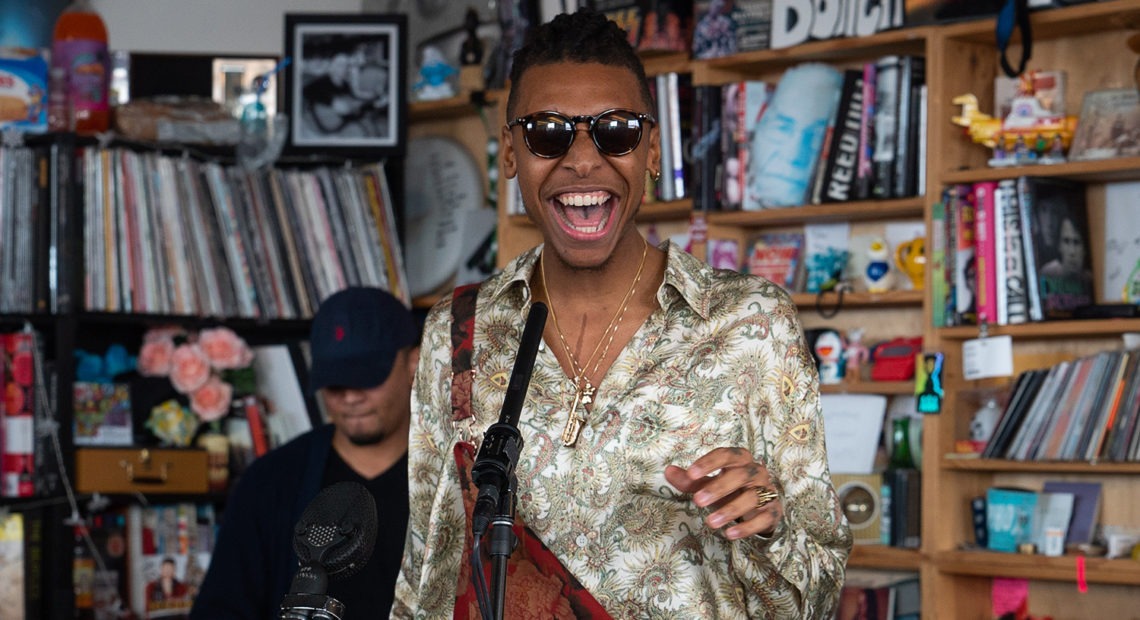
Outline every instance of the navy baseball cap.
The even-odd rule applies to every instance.
[[[311,364],[309,387],[313,393],[324,387],[371,388],[381,385],[387,378],[401,349],[418,344],[420,335],[417,322],[403,302],[382,289],[367,287],[349,287],[331,295],[322,302],[312,322],[310,334]]]

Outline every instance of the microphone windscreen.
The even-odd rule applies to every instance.
[[[374,546],[377,533],[377,518],[375,502],[370,492],[361,484],[354,482],[339,482],[322,490],[307,506],[295,528],[294,548],[301,566],[322,566],[330,579],[346,578],[362,569],[370,557]]]

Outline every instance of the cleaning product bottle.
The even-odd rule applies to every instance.
[[[74,0],[62,12],[54,27],[52,47],[52,79],[49,85],[49,110],[55,110],[49,117],[49,129],[53,131],[74,131],[81,134],[90,134],[108,130],[110,123],[109,89],[110,71],[107,30],[102,19],[92,6],[90,0]]]

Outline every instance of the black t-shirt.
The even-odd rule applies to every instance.
[[[352,481],[363,485],[372,493],[377,509],[377,535],[374,549],[366,566],[359,572],[345,579],[329,581],[328,594],[345,605],[345,620],[388,618],[393,600],[395,583],[400,568],[409,513],[407,466],[407,453],[386,471],[372,479],[366,479],[353,470],[334,449],[330,449],[322,482],[322,488],[344,481]]]

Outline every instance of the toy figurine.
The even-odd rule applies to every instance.
[[[884,240],[880,238],[873,239],[867,252],[869,260],[864,272],[864,277],[868,291],[872,293],[881,293],[890,289],[892,274],[887,246]]]
[[[465,38],[461,45],[460,56],[461,64],[465,66],[478,65],[482,63],[484,52],[484,47],[483,43],[478,36],[477,31],[479,24],[479,16],[477,10],[472,7],[468,7],[465,16],[464,24]]]
[[[459,72],[446,62],[441,51],[436,46],[426,46],[423,50],[423,61],[419,70],[420,79],[412,87],[420,101],[426,101],[444,99],[455,96],[455,91],[449,80],[451,76],[455,75]]]
[[[1032,79],[1022,79],[1018,93],[1012,101],[1009,114],[1003,119],[993,117],[980,111],[977,97],[972,94],[962,94],[951,99],[953,104],[962,106],[961,114],[953,117],[950,121],[965,128],[971,139],[994,150],[990,165],[995,166],[1020,165],[1031,163],[1056,161],[1057,149],[1054,145],[1059,137],[1062,150],[1067,149],[1075,131],[1078,118],[1072,115],[1055,114],[1044,108],[1033,92]]]
[[[822,331],[815,342],[814,348],[819,364],[819,380],[821,384],[835,384],[840,383],[844,375],[843,341],[838,332],[831,329]]]
[[[925,260],[925,238],[920,236],[915,238],[908,242],[899,244],[895,251],[895,264],[910,280],[915,290],[924,290]]]
[[[861,328],[855,328],[848,331],[847,342],[844,352],[844,377],[849,382],[855,383],[862,380],[862,366],[870,360],[870,350],[862,342],[865,330]]]

